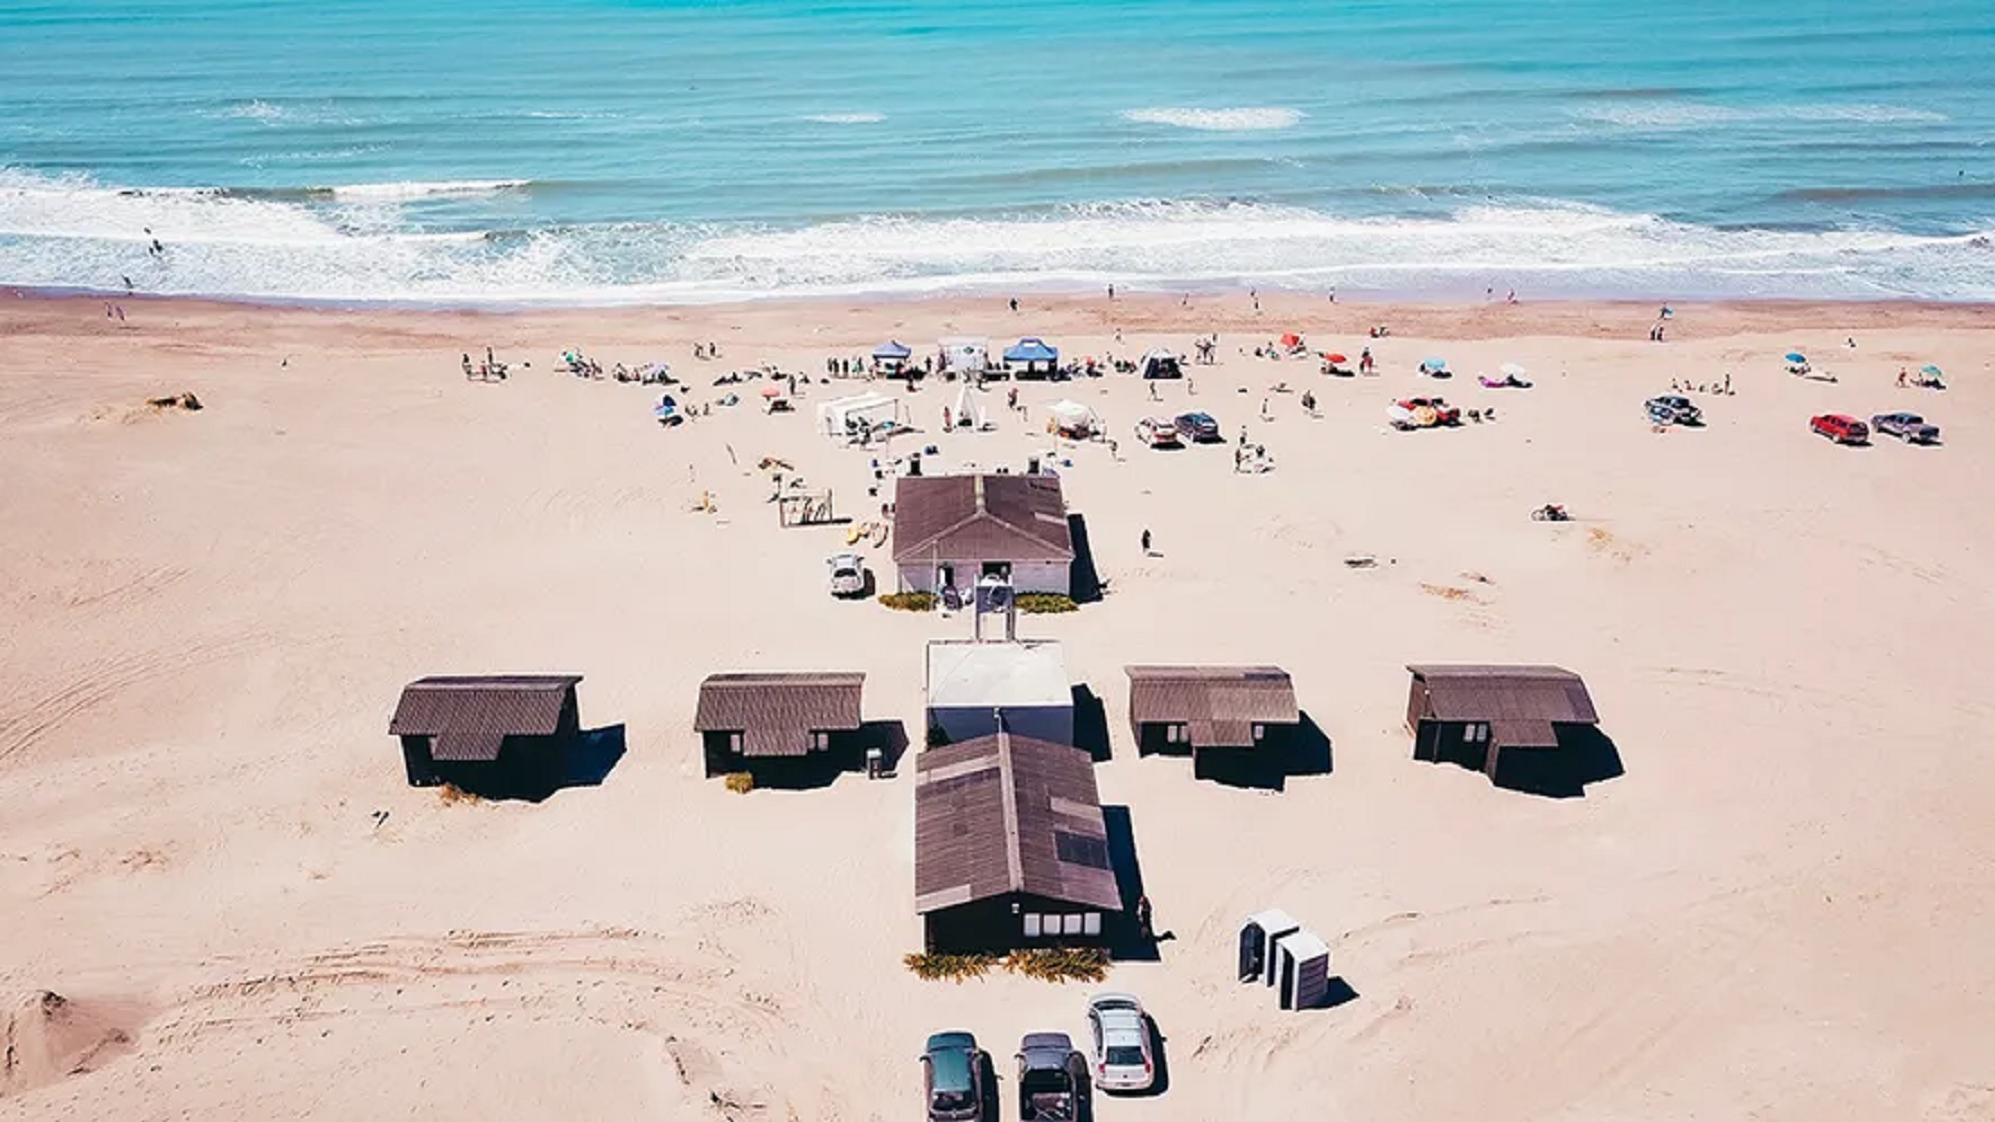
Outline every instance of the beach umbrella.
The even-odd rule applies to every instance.
[[[777,384],[768,384],[763,387],[762,392],[762,396],[766,398],[772,398],[783,396],[785,392],[784,386]]]
[[[1430,357],[1422,361],[1422,367],[1435,370],[1445,369],[1447,364],[1445,359],[1438,357]]]
[[[1340,353],[1328,353],[1322,356],[1327,361],[1333,363],[1340,363],[1348,361],[1347,356]]]
[[[1513,362],[1506,362],[1499,368],[1500,372],[1508,376],[1517,377],[1522,376],[1525,372],[1525,368],[1520,364]]]
[[[1807,361],[1804,355],[1798,352],[1789,352],[1785,357],[1786,362],[1797,364],[1805,363]]]
[[[1927,364],[1921,367],[1920,373],[1924,375],[1937,378],[1943,376],[1942,370],[1937,365],[1931,364]]]

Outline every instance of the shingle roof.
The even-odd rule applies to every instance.
[[[1286,671],[1274,666],[1178,666],[1132,665],[1125,668],[1130,680],[1130,708],[1132,724],[1183,723],[1193,747],[1247,747],[1253,745],[1252,724],[1296,724],[1300,717],[1291,678]]]
[[[701,685],[694,725],[696,730],[742,732],[742,754],[748,756],[800,756],[809,752],[809,732],[851,731],[860,728],[864,674],[855,672],[770,672],[762,673],[724,673],[708,676]]]
[[[897,563],[927,559],[1071,562],[1075,557],[1060,481],[1047,475],[994,475],[908,476],[897,480],[894,504],[893,557]]]
[[[1481,721],[1504,723],[1510,733],[1523,739],[1511,740],[1497,735],[1498,743],[1519,747],[1548,743],[1549,730],[1536,727],[1553,723],[1597,724],[1599,718],[1582,679],[1572,672],[1556,666],[1450,665],[1409,665],[1413,675],[1427,685],[1433,718],[1446,722]]]
[[[1017,891],[1109,911],[1121,908],[1120,897],[1108,857],[1106,830],[1089,754],[1074,747],[1002,733],[923,752],[918,758],[916,788],[916,911],[924,913]]]
[[[505,736],[543,736],[557,732],[564,706],[581,677],[577,675],[492,675],[488,676],[436,676],[421,678],[405,687],[390,724],[390,735],[433,736],[432,754],[434,759],[489,761],[497,758]]]

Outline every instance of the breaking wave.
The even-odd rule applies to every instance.
[[[1459,296],[1494,285],[1530,296],[1995,299],[1995,253],[1986,234],[1926,236],[1870,229],[1734,230],[1545,200],[1459,201],[1423,216],[1353,218],[1309,207],[1199,200],[1152,200],[1065,206],[1041,212],[958,217],[879,215],[793,226],[641,222],[435,230],[412,223],[398,206],[353,208],[338,191],[243,192],[214,189],[121,189],[78,178],[0,171],[0,284],[43,288],[113,290],[127,274],[143,291],[256,299],[485,305],[520,303],[688,303],[784,295],[1090,288],[1109,281],[1132,288],[1286,287],[1411,296]],[[518,180],[392,185],[391,201],[475,182],[482,192]],[[166,244],[163,258],[146,253],[149,229]]]
[[[1164,125],[1202,131],[1266,131],[1286,129],[1294,126],[1305,117],[1301,111],[1288,108],[1144,108],[1123,111],[1120,115],[1125,120],[1136,123]]]

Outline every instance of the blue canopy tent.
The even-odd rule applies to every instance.
[[[873,349],[872,356],[877,366],[883,371],[891,373],[901,371],[912,355],[912,349],[896,341],[890,340]]]
[[[1036,337],[1027,337],[1003,351],[1003,358],[1007,366],[1016,368],[1019,374],[1052,374],[1057,370],[1058,350]]]

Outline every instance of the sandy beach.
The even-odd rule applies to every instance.
[[[426,313],[0,295],[0,998],[9,1021],[0,1118],[580,1118],[901,1121],[921,1114],[917,1058],[927,1032],[967,1027],[1005,1071],[1022,1032],[1080,1034],[1088,990],[999,975],[963,984],[921,982],[902,966],[922,927],[913,909],[911,757],[894,780],[734,795],[704,775],[692,726],[698,682],[719,669],[861,669],[867,717],[920,727],[922,642],[969,626],[825,594],[823,557],[845,547],[842,527],[778,528],[764,456],[829,489],[842,516],[876,515],[872,454],[814,432],[815,402],[852,391],[822,381],[825,356],[862,354],[891,336],[926,354],[943,335],[1042,336],[1070,355],[1189,352],[1218,332],[1217,363],[1159,388],[1127,376],[1019,385],[1031,421],[1000,407],[1007,382],[986,398],[998,429],[940,433],[954,386],[906,394],[914,425],[893,452],[937,444],[926,470],[1019,469],[1049,447],[1043,406],[1065,397],[1091,405],[1118,444],[1062,445],[1056,453],[1108,594],[1076,613],[1027,619],[1022,630],[1063,641],[1075,680],[1102,698],[1114,757],[1095,769],[1104,803],[1127,808],[1162,943],[1162,961],[1114,967],[1105,987],[1140,993],[1164,1034],[1168,1090],[1152,1099],[1097,1099],[1102,1122],[1772,1119],[1986,1122],[1995,1118],[1995,758],[1976,739],[1995,711],[1978,681],[1995,630],[1995,511],[1975,497],[1995,465],[1995,307],[1770,303],[1678,306],[1659,345],[1653,303],[1398,306],[1247,296],[1022,297],[1016,314],[1001,299]],[[628,751],[601,785],[539,802],[453,802],[406,784],[388,723],[399,689],[433,673],[581,673],[582,723],[624,726]],[[1405,666],[1419,661],[1568,665],[1585,676],[1626,773],[1547,800],[1414,760]],[[1124,718],[1131,662],[1281,664],[1332,746],[1330,774],[1295,778],[1276,794],[1195,781],[1185,760],[1137,757]],[[1232,977],[1242,916],[1285,907],[1326,937],[1356,995],[1298,1015]],[[671,430],[652,420],[654,388],[578,379],[553,367],[569,348],[609,364],[670,361],[684,398],[743,396]],[[1276,458],[1269,474],[1236,474],[1226,447],[1155,453],[1136,445],[1136,420],[1199,408]],[[1920,411],[1944,432],[1939,445],[1844,448],[1810,434],[1815,412]],[[1372,347],[1379,376],[1329,379],[1311,362],[1252,357],[1255,346],[1300,331],[1315,349]],[[1390,430],[1392,399],[1439,391],[1496,419],[1445,431]],[[805,375],[798,411],[767,415],[756,387],[712,386],[715,376],[768,363]],[[1735,391],[1694,393],[1708,425],[1658,433],[1641,402],[1675,381]],[[505,382],[466,381],[459,356],[488,348],[513,365]],[[1531,390],[1481,390],[1476,372],[1515,361]],[[1900,368],[1948,371],[1945,392],[1898,387]],[[1835,381],[1791,377],[1779,360],[1795,348]],[[1413,369],[1443,354],[1458,374],[1439,385]],[[1533,507],[1562,503],[1576,520],[1537,524]],[[147,406],[149,398],[192,393],[203,408]],[[694,360],[694,343],[718,342],[719,360]]]

